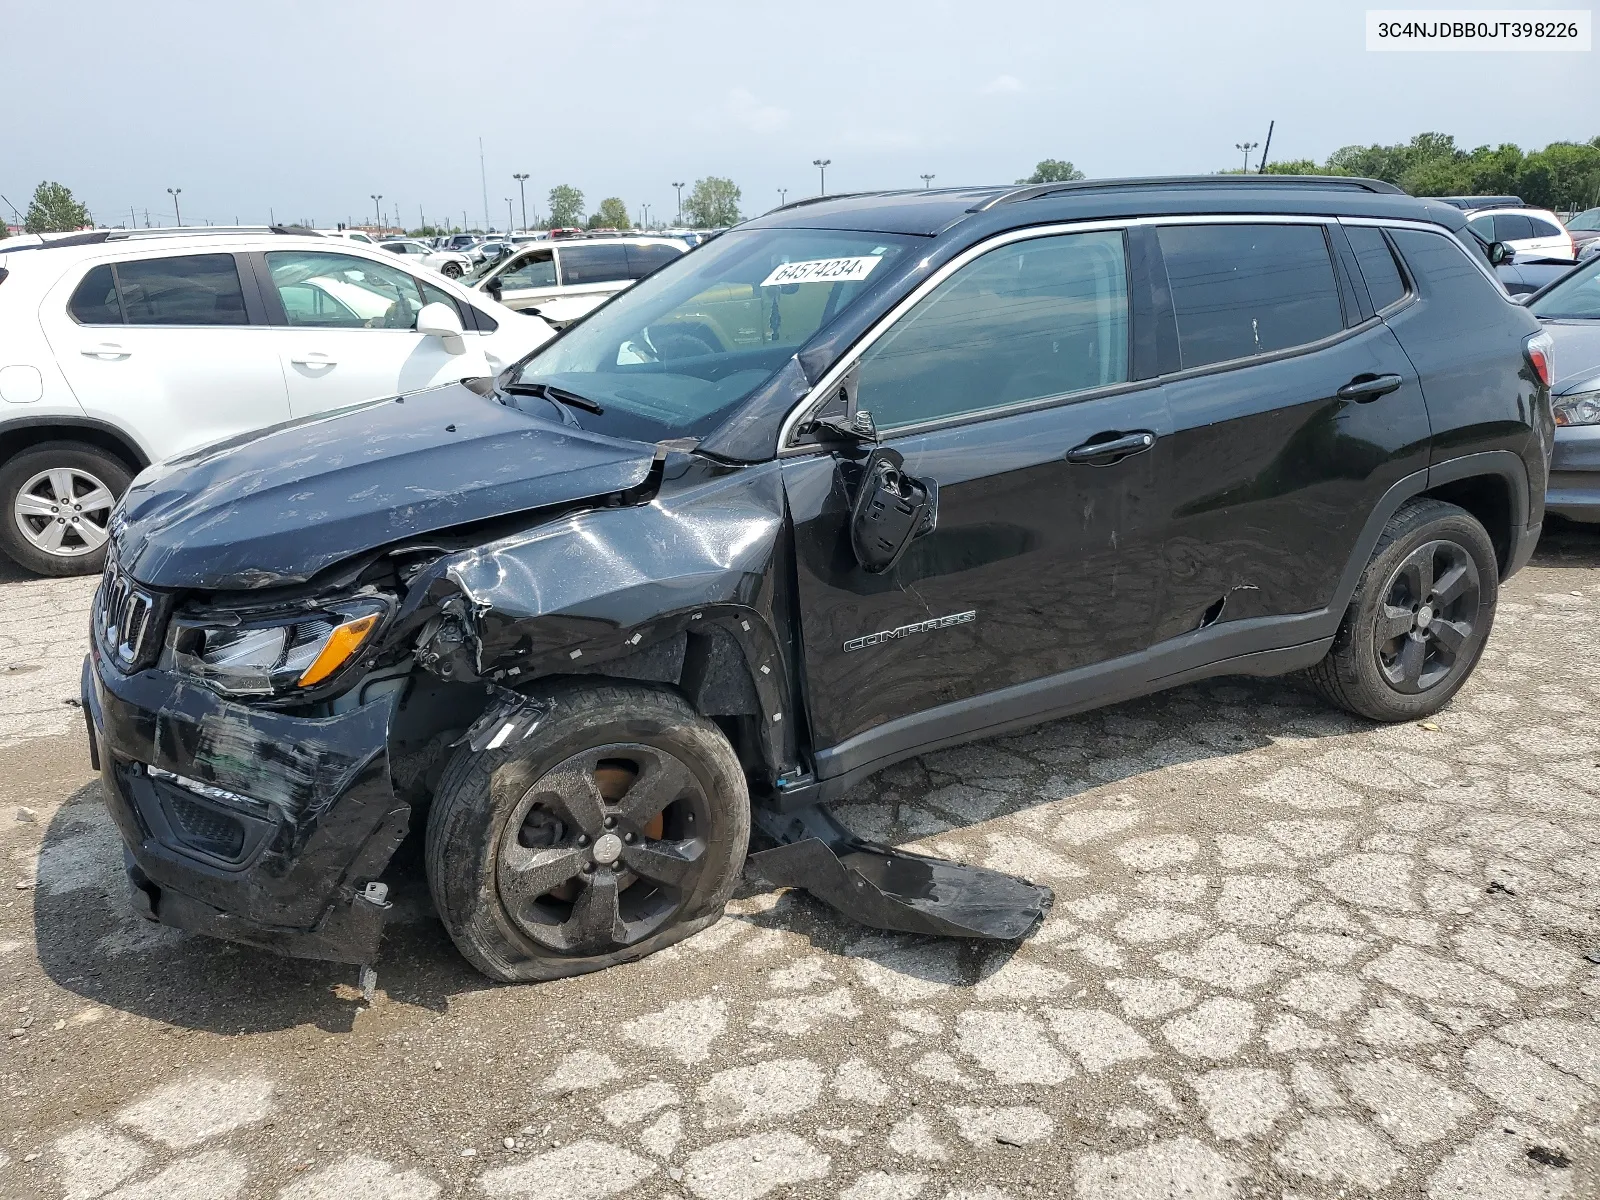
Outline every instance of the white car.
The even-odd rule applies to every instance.
[[[411,272],[392,255],[354,240],[254,231],[98,231],[15,248],[0,240],[0,476],[0,549],[24,567],[52,576],[99,571],[113,505],[137,471],[158,460],[271,425],[464,378],[492,376],[553,336],[550,325],[431,273]]]
[[[517,249],[494,264],[481,266],[466,281],[475,289],[516,310],[535,313],[559,327],[576,320],[631,284],[686,252],[689,247],[681,240],[657,237],[610,237],[595,239],[565,239],[533,243]]]
[[[415,239],[398,239],[377,243],[381,249],[410,259],[413,263],[443,275],[448,278],[458,278],[471,269],[472,261],[467,255],[453,251],[436,250]]]
[[[375,239],[360,229],[334,229],[332,230],[318,230],[312,231],[321,236],[345,239],[368,245],[376,244]]]
[[[1468,215],[1468,226],[1487,242],[1504,242],[1519,254],[1572,260],[1577,257],[1574,240],[1557,216],[1548,210],[1519,206],[1470,211]]]

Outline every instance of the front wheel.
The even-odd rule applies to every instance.
[[[16,454],[0,468],[0,548],[21,566],[38,574],[57,576],[93,574],[103,570],[112,510],[132,479],[126,465],[97,447],[73,441],[42,442]]]
[[[1462,686],[1478,662],[1492,627],[1498,592],[1498,563],[1491,540],[1482,525],[1463,509],[1436,499],[1409,502],[1390,520],[1359,583],[1329,655],[1307,673],[1312,683],[1328,701],[1360,715],[1387,722],[1417,719],[1439,711]]]
[[[463,274],[463,269],[460,264],[453,262],[448,262],[441,267],[441,272],[446,278],[457,279]]]
[[[718,919],[738,878],[748,847],[750,820],[748,790],[735,752],[719,729],[672,692],[644,687],[563,684],[554,693],[555,707],[532,735],[496,750],[457,749],[435,794],[426,837],[427,874],[437,909],[457,948],[484,974],[504,982],[540,981],[583,973],[646,956],[703,928]]]

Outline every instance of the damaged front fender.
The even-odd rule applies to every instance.
[[[438,559],[412,579],[394,628],[415,635],[417,662],[442,679],[516,689],[544,676],[591,673],[653,679],[679,686],[706,715],[751,716],[761,723],[763,754],[775,768],[793,760],[791,705],[794,671],[787,641],[776,632],[789,627],[788,592],[783,573],[786,522],[781,477],[775,463],[730,469],[676,452],[668,456],[660,486],[647,502],[570,514],[521,533]]]

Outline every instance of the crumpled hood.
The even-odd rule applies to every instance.
[[[455,526],[615,492],[644,482],[654,457],[654,447],[586,432],[522,413],[455,384],[279,426],[174,459],[142,474],[126,494],[112,528],[117,559],[138,581],[154,587],[236,590],[300,583],[341,559],[387,543]]]

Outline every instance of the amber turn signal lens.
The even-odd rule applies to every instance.
[[[321,682],[349,660],[378,624],[378,614],[370,614],[350,621],[335,628],[320,653],[296,682],[299,687],[309,687]]]

